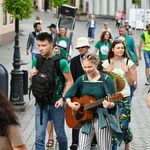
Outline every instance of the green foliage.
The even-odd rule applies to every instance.
[[[132,0],[132,4],[139,5],[140,5],[141,1],[142,0]]]
[[[4,0],[3,4],[2,2],[3,12],[11,14],[12,17],[20,20],[26,19],[30,18],[33,11],[32,6],[33,8],[33,0]]]
[[[70,4],[70,0],[50,0],[51,5],[55,8],[59,7],[57,8],[59,8],[64,4],[68,4],[69,5]]]

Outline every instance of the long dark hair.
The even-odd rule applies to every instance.
[[[128,58],[127,54],[126,53],[126,47],[124,42],[120,40],[114,40],[114,41],[111,46],[109,51],[107,59],[108,58],[109,59],[114,57],[114,52],[111,50],[117,45],[115,44],[119,44],[122,43],[124,47],[124,54],[121,56],[124,57]]]
[[[6,136],[7,134],[7,132],[9,125],[20,125],[17,117],[15,113],[17,111],[8,100],[8,99],[2,91],[0,91],[0,136]]]

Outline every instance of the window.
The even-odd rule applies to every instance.
[[[14,23],[13,22],[13,19],[11,15],[10,16],[10,24]]]
[[[7,23],[7,13],[3,13],[3,25],[6,25]]]

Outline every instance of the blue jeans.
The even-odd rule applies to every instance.
[[[142,51],[144,52],[144,56],[145,64],[146,68],[150,68],[150,52],[148,51]]]
[[[54,124],[54,128],[59,142],[59,150],[67,150],[68,144],[67,137],[65,132],[64,123],[64,113],[65,109],[64,107],[58,108],[56,108],[52,105],[48,105],[46,108],[44,105],[43,110],[43,116],[42,125],[40,125],[40,108],[38,104],[36,104],[36,108],[35,113],[36,113],[35,120],[36,136],[35,146],[35,150],[45,150],[45,143],[46,129],[47,123],[49,120],[49,116],[51,116]]]
[[[89,28],[88,31],[88,37],[94,39],[95,35],[95,28]]]
[[[31,55],[32,61],[33,59],[37,54],[38,53],[33,53],[32,51]]]

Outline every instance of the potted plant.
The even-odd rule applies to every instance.
[[[88,19],[87,14],[88,16],[87,12],[78,11],[76,15],[76,20],[83,21],[87,21],[87,17]]]

